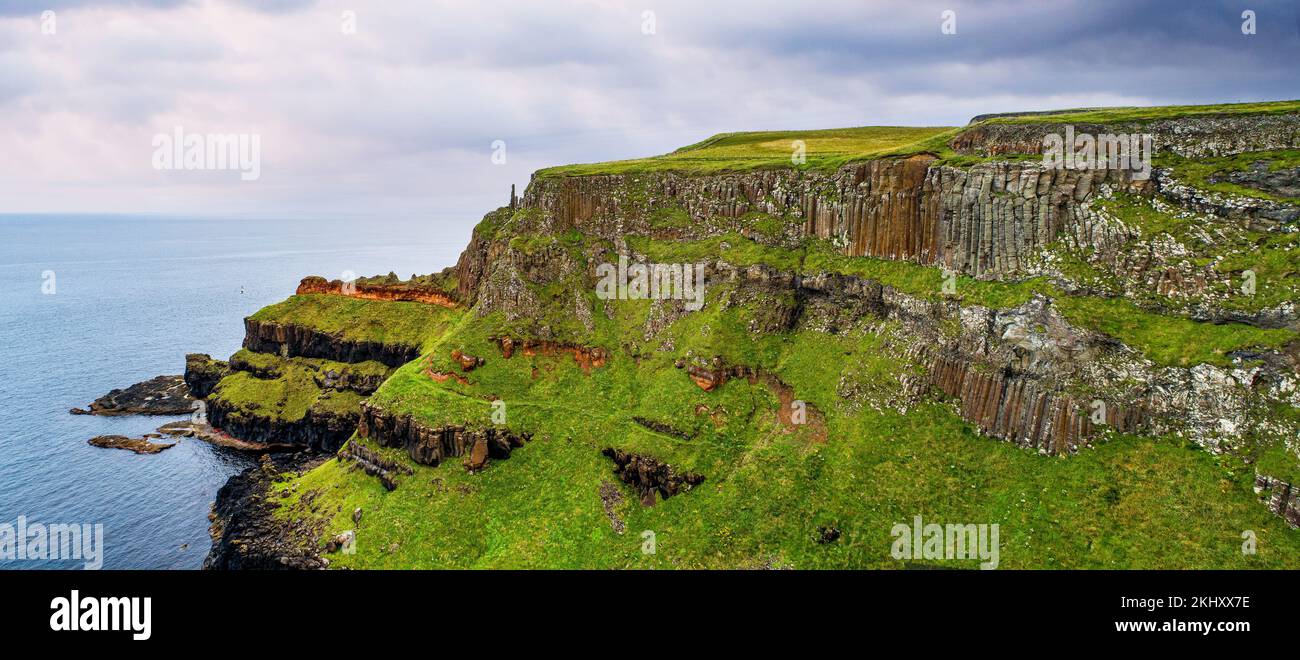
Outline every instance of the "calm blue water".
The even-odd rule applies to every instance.
[[[452,264],[467,241],[471,221],[237,220],[134,217],[0,215],[0,522],[14,525],[21,514],[31,522],[104,524],[104,568],[198,568],[209,547],[207,513],[218,488],[232,474],[251,464],[250,458],[191,439],[152,457],[86,445],[92,436],[113,433],[135,437],[177,417],[95,417],[68,415],[68,408],[85,405],[105,392],[159,375],[183,373],[186,352],[205,352],[224,359],[240,347],[243,317],[290,295],[301,277],[312,273],[334,278],[349,270],[359,275],[428,273]],[[0,561],[0,568],[81,567],[81,562]],[[43,272],[54,271],[55,294],[42,294]]]

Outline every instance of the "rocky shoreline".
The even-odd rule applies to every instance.
[[[229,479],[218,492],[209,516],[212,546],[203,564],[203,570],[316,570],[326,568],[329,562],[320,556],[317,540],[323,530],[321,521],[303,518],[289,520],[275,516],[277,504],[269,499],[271,486],[283,473],[307,471],[328,458],[308,451],[293,454],[263,455],[258,466],[247,469]]]
[[[123,389],[115,389],[91,403],[87,409],[71,408],[70,414],[111,416],[134,415],[179,415],[192,413],[196,400],[183,376],[159,376]]]

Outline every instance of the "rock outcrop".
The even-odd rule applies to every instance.
[[[1271,512],[1281,517],[1293,528],[1300,528],[1300,490],[1289,484],[1267,475],[1257,474],[1255,478],[1254,492],[1262,497]]]
[[[340,362],[360,362],[372,360],[394,368],[420,357],[420,346],[400,343],[387,343],[348,339],[326,333],[311,327],[258,321],[251,318],[246,318],[244,348],[257,352],[290,357],[322,358]]]
[[[309,276],[302,280],[296,291],[296,295],[316,294],[338,295],[363,299],[389,301],[406,301],[437,305],[454,309],[458,304],[447,292],[434,287],[407,283],[389,284],[376,284],[356,282],[345,282],[341,280],[330,280],[317,276]]]
[[[243,440],[279,446],[288,445],[328,452],[336,452],[357,428],[359,412],[338,413],[313,407],[300,419],[288,421],[268,416],[257,411],[241,409],[218,397],[209,400],[207,413],[209,422],[215,429]]]
[[[182,376],[159,376],[152,379],[138,383],[124,389],[115,389],[91,403],[89,409],[73,408],[70,413],[109,416],[134,415],[173,415],[188,414],[192,411],[195,399]]]
[[[513,450],[522,446],[532,437],[527,434],[517,434],[505,428],[489,428],[477,429],[456,425],[432,428],[414,419],[409,415],[393,415],[373,403],[367,402],[362,405],[360,422],[357,427],[358,436],[375,440],[380,446],[401,448],[418,464],[435,466],[452,457],[466,456],[465,467],[473,472],[485,467],[489,459],[503,460],[509,458]]]
[[[119,435],[102,435],[88,440],[89,445],[103,448],[124,449],[139,454],[157,454],[176,445],[174,443],[152,443],[147,437],[135,438]]]
[[[259,465],[248,469],[233,477],[218,491],[210,518],[212,546],[203,564],[204,570],[314,570],[326,568],[329,563],[320,557],[318,541],[325,521],[302,516],[291,520],[276,516],[277,502],[269,498],[271,486],[286,471],[306,471],[324,459],[303,454],[275,456],[263,456]]]
[[[195,398],[204,399],[208,396],[219,381],[230,373],[231,367],[227,362],[212,359],[210,355],[194,353],[186,355],[186,367],[184,375],[184,380]]]
[[[1046,114],[1041,122],[986,123],[966,129],[948,143],[958,153],[986,156],[1008,154],[1042,154],[1044,136],[1053,133],[1063,136],[1067,126],[1072,126],[1076,134],[1087,133],[1094,135],[1112,134],[1151,135],[1156,149],[1191,158],[1227,155],[1246,152],[1298,148],[1300,144],[1300,114],[1206,114],[1174,118],[1101,124],[1052,121],[1051,116]]]
[[[653,506],[656,502],[656,494],[665,499],[686,491],[703,483],[705,479],[703,475],[678,469],[653,457],[613,448],[605,448],[601,453],[612,460],[615,465],[614,472],[621,480],[639,493],[641,503],[645,506]]]

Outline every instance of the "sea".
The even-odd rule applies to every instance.
[[[198,569],[210,546],[208,515],[217,490],[230,476],[253,464],[251,457],[188,437],[160,454],[144,455],[87,445],[88,438],[109,433],[138,437],[182,416],[170,417],[70,415],[69,408],[83,407],[109,391],[157,376],[183,373],[185,353],[201,352],[224,360],[241,347],[244,317],[291,295],[302,277],[313,274],[333,278],[394,272],[403,277],[434,272],[453,264],[469,239],[472,218],[388,219],[360,218],[304,219],[203,218],[106,215],[0,215],[0,546],[6,529],[17,531],[21,520],[30,535],[34,525],[68,524],[103,529],[102,569]],[[5,558],[0,547],[0,569],[54,568],[83,569],[89,562],[73,559]]]

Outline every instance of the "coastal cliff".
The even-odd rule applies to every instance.
[[[1283,194],[1300,178],[1300,103],[1267,109],[1119,110],[982,118],[867,157],[825,157],[798,168],[763,134],[751,160],[715,165],[709,150],[748,145],[745,134],[725,134],[660,158],[538,171],[520,199],[486,215],[453,268],[404,281],[392,275],[347,282],[305,278],[292,299],[247,318],[245,348],[225,366],[197,366],[189,389],[208,398],[212,423],[235,435],[299,445],[340,458],[288,478],[278,510],[316,521],[316,550],[328,555],[344,536],[362,549],[330,560],[353,566],[558,565],[577,555],[596,565],[731,566],[889,566],[888,552],[863,543],[878,527],[922,509],[970,520],[1002,521],[1025,550],[1003,566],[1159,566],[1132,524],[1196,545],[1274,524],[1273,542],[1300,550],[1294,489],[1300,428],[1300,264],[1295,261],[1300,200]],[[1154,141],[1150,177],[1128,169],[1055,169],[1041,162],[1043,137],[1069,128],[1078,132],[1148,134]],[[699,272],[698,297],[599,292],[618,263],[678,266],[654,286],[670,287]],[[665,557],[646,559],[616,538],[630,525],[681,531]],[[527,560],[484,542],[504,520],[551,529],[554,547],[507,533],[509,547],[528,548]],[[232,567],[229,535],[242,508],[223,500],[211,564]],[[1250,561],[1227,544],[1190,560],[1220,567]],[[749,523],[701,532],[697,506]],[[1125,546],[1095,548],[1087,529],[1106,529]],[[815,530],[831,528],[843,549],[826,549]],[[1292,567],[1300,554],[1285,550],[1264,560]],[[387,513],[351,518],[355,501]],[[793,134],[815,153],[821,133]]]

